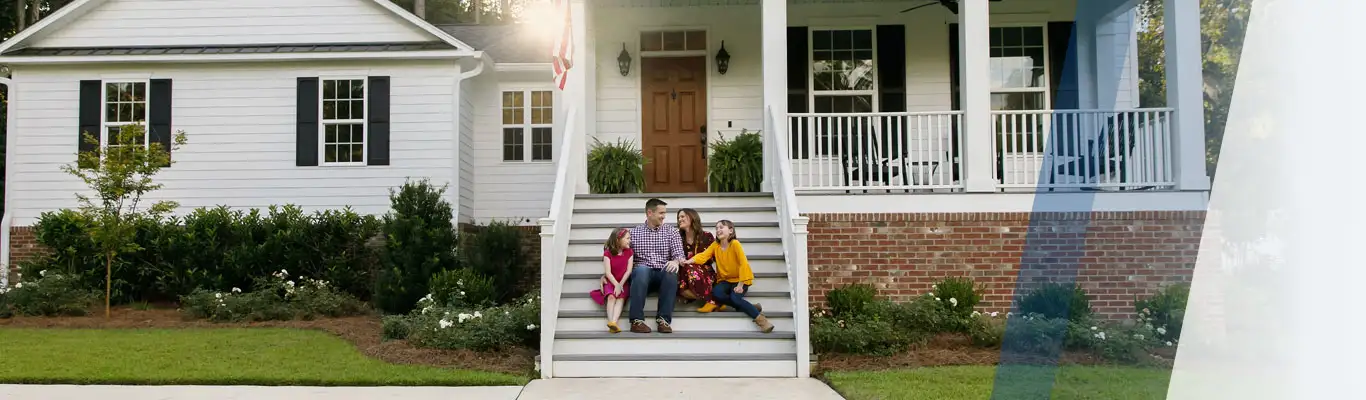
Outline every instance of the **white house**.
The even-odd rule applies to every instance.
[[[1138,103],[1133,0],[568,0],[574,49],[566,87],[560,91],[551,80],[549,44],[558,15],[543,13],[524,25],[435,27],[385,0],[78,0],[0,45],[0,64],[9,71],[9,149],[1,262],[42,212],[73,206],[82,184],[58,169],[76,160],[80,132],[102,132],[129,123],[147,123],[149,142],[168,142],[173,131],[186,131],[189,139],[160,179],[166,186],[154,197],[178,200],[184,207],[297,205],[310,209],[350,207],[369,214],[388,210],[388,190],[414,177],[447,184],[461,222],[508,220],[542,227],[543,376],[667,376],[714,375],[805,376],[809,374],[808,300],[820,301],[831,285],[868,279],[895,293],[923,290],[931,283],[915,277],[993,271],[993,285],[1012,287],[1027,226],[1050,215],[1081,212],[1108,223],[1164,227],[1117,230],[1104,240],[1127,242],[1139,255],[1082,261],[1094,270],[1145,262],[1153,272],[1099,272],[1096,282],[1150,274],[1154,283],[1182,277],[1186,254],[1154,234],[1188,235],[1206,201],[1198,7],[1193,1],[1166,0],[1168,103],[1172,108],[1142,109]],[[674,335],[614,336],[600,332],[600,312],[582,295],[596,282],[594,251],[611,227],[637,223],[646,197],[659,195],[675,207],[696,207],[706,220],[733,219],[744,233],[759,278],[751,297],[762,299],[779,331],[758,335],[737,313],[699,314],[679,309]],[[765,192],[748,195],[707,194],[706,144],[744,130],[762,132],[765,145]],[[591,139],[632,139],[650,159],[644,196],[588,196],[584,158]],[[1008,294],[992,293],[986,307],[1009,307]],[[919,253],[926,235],[939,235],[929,256]],[[844,240],[869,242],[853,249],[831,250]]]

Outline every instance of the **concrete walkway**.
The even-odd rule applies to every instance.
[[[0,385],[0,399],[9,400],[337,400],[451,400],[598,400],[608,396],[657,400],[717,398],[731,398],[749,400],[843,400],[841,396],[822,382],[814,379],[776,378],[754,379],[709,379],[567,379],[535,380],[525,387],[513,386],[485,387],[281,387],[259,386],[116,386],[50,385]]]
[[[763,378],[647,379],[622,378],[618,379],[565,379],[535,380],[526,386],[518,400],[581,400],[611,398],[624,398],[658,400],[712,399],[775,400],[844,400],[841,396],[821,381],[814,379],[780,378]]]

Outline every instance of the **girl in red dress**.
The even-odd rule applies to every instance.
[[[705,264],[689,265],[681,265],[679,269],[679,297],[687,301],[703,300],[706,302],[696,311],[704,313],[718,311],[720,306],[711,295],[716,276],[714,261],[709,261]],[[702,229],[702,223],[699,215],[694,209],[684,208],[679,210],[677,219],[685,255],[689,259],[706,250],[715,240],[714,236]]]
[[[633,260],[629,230],[625,228],[617,228],[611,234],[604,245],[603,263],[606,282],[601,289],[591,291],[590,295],[597,304],[605,306],[608,321],[607,326],[610,333],[619,333],[620,329],[617,323],[627,298],[630,292],[628,282]]]

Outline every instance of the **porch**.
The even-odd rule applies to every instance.
[[[566,103],[580,107],[576,130],[610,142],[622,137],[640,144],[648,157],[673,163],[662,167],[692,171],[695,164],[704,165],[698,174],[653,174],[676,180],[685,175],[705,177],[705,146],[743,131],[763,131],[766,147],[784,143],[791,188],[797,194],[977,193],[1099,190],[1108,191],[1206,191],[1197,5],[1168,0],[1168,109],[1138,107],[1132,11],[1135,1],[1017,0],[902,1],[736,0],[607,0],[572,4],[576,45],[575,64],[564,92]],[[676,82],[658,95],[695,102],[672,109],[652,103],[650,78],[681,72],[694,82],[687,93]],[[678,60],[696,58],[691,70],[660,71],[660,60]],[[696,135],[693,145],[651,143],[653,137]],[[771,189],[778,162],[766,162],[766,189]],[[649,114],[668,116],[662,127]],[[764,121],[767,110],[774,111],[773,123]]]

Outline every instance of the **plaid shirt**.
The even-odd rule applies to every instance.
[[[635,265],[642,265],[657,269],[662,268],[670,261],[681,260],[685,257],[683,249],[681,236],[676,226],[668,224],[662,224],[657,228],[651,228],[646,224],[641,224],[629,229],[631,239]]]

